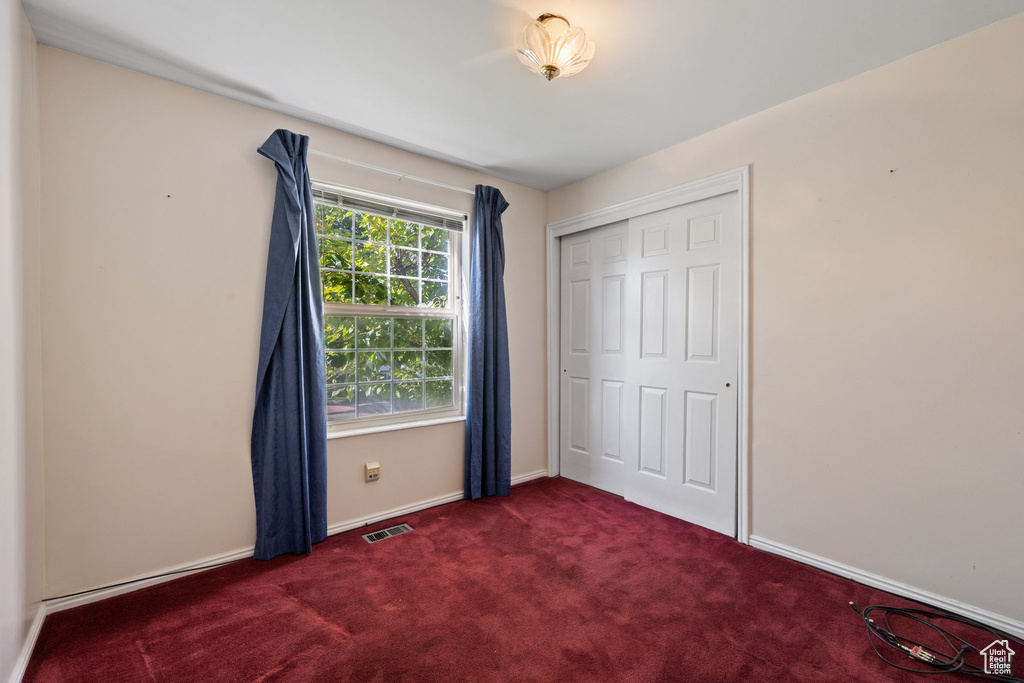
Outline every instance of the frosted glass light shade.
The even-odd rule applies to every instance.
[[[546,14],[527,25],[517,40],[515,49],[517,56],[524,66],[550,80],[556,77],[567,77],[582,71],[592,59],[595,49],[594,42],[588,41],[584,30],[578,27],[570,27],[569,22],[563,17],[551,14]]]

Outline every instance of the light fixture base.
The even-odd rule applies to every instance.
[[[549,81],[557,77],[561,72],[560,68],[552,64],[548,64],[541,67],[540,73]]]

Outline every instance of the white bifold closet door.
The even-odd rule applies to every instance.
[[[624,496],[629,501],[735,536],[737,481],[737,386],[741,321],[741,239],[737,197],[733,192],[564,237],[561,241],[561,335],[560,469],[563,476]]]

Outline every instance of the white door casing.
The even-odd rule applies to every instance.
[[[549,226],[549,254],[549,288],[556,272],[559,278],[557,308],[564,325],[550,326],[559,345],[555,368],[559,402],[555,415],[562,474],[615,493],[652,508],[747,541],[747,285],[748,281],[747,168]],[[628,219],[590,230],[610,218]]]

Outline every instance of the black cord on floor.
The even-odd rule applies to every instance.
[[[1004,640],[1019,645],[1024,658],[1024,644],[1008,634],[969,618],[946,612],[878,606],[870,606],[861,610],[855,603],[850,602],[851,607],[863,618],[871,646],[879,658],[895,668],[905,671],[928,674],[958,673],[985,680],[1013,683],[1024,683],[1024,679],[1008,675],[986,673],[984,669],[965,661],[965,655],[970,652],[981,655],[979,647],[932,622],[936,619],[959,623],[991,634],[994,640]],[[903,617],[931,629],[941,636],[949,651],[941,651],[933,646],[926,646],[909,638],[896,634],[890,620],[891,616]],[[886,657],[878,647],[880,643],[931,668],[915,668],[903,666]],[[872,616],[876,612],[881,616],[881,625]],[[980,647],[985,648],[990,643],[982,643]]]

